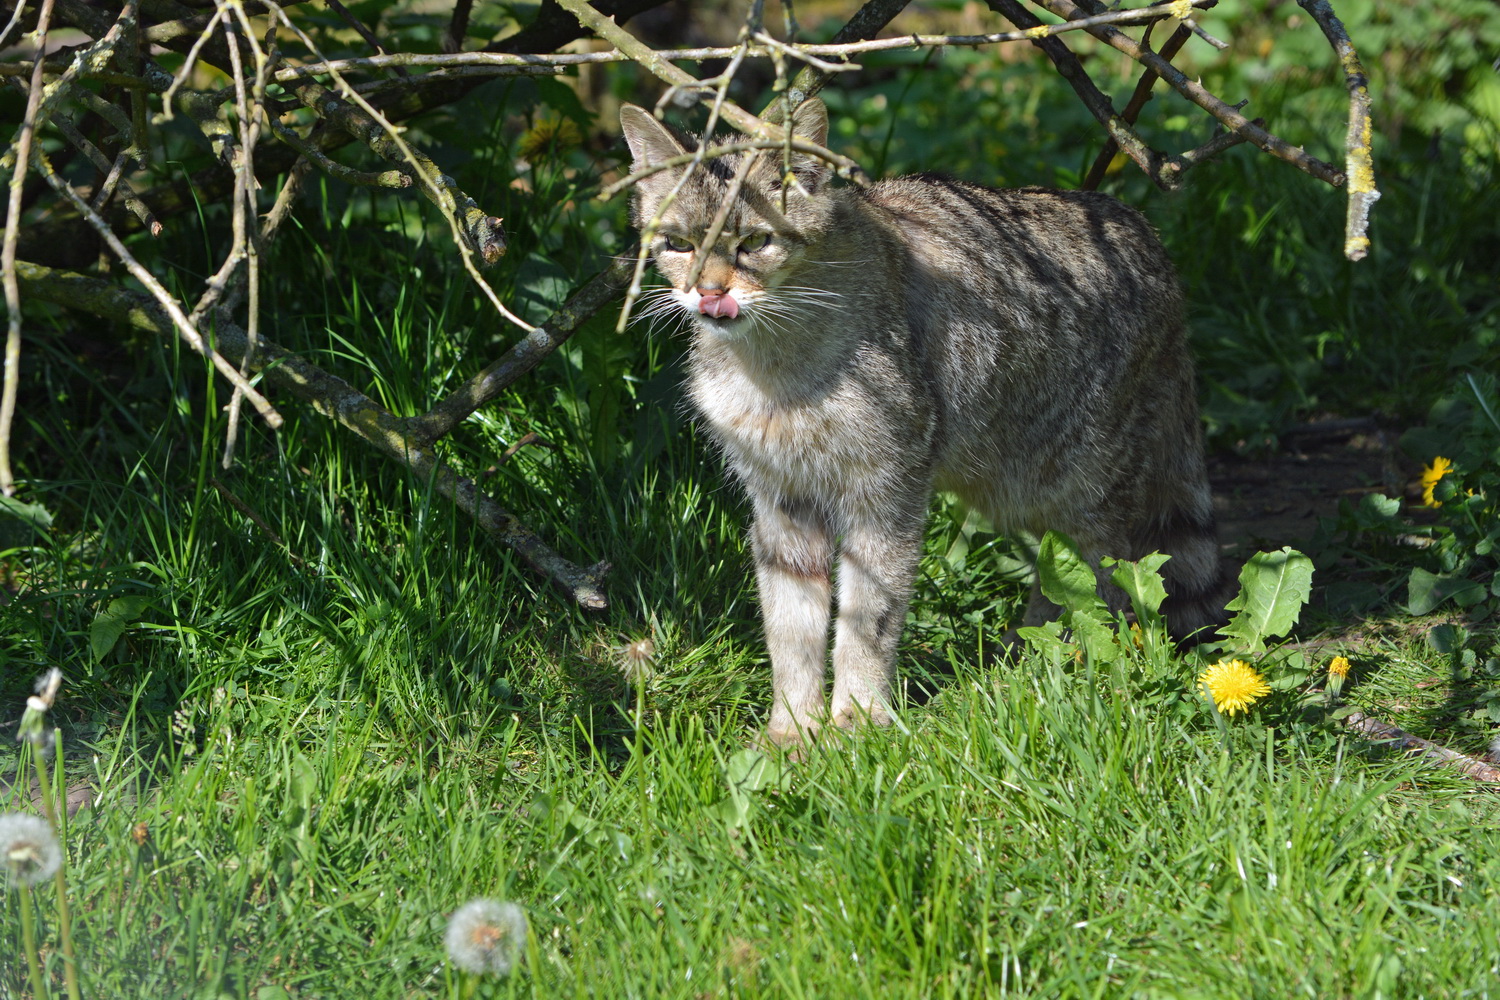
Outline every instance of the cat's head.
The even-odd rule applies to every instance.
[[[727,337],[739,336],[759,327],[772,327],[799,296],[792,280],[831,226],[832,204],[820,195],[829,173],[824,160],[794,150],[788,158],[781,148],[728,154],[662,170],[638,182],[635,192],[632,220],[649,243],[649,251],[659,272],[672,284],[660,299],[660,311],[685,312],[699,328]],[[633,158],[633,173],[690,156],[704,143],[709,147],[733,144],[736,138],[688,137],[661,123],[643,108],[626,104],[621,111],[621,125]],[[828,118],[824,103],[813,98],[794,111],[790,127],[794,136],[821,146],[827,142]],[[741,172],[745,177],[729,208],[717,239],[710,244],[706,238]]]

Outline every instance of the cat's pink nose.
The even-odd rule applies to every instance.
[[[733,319],[738,316],[739,306],[735,299],[727,294],[721,293],[710,293],[701,296],[698,307],[700,312],[711,317]]]

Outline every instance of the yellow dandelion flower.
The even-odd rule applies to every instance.
[[[1206,669],[1198,678],[1199,685],[1210,698],[1220,712],[1229,715],[1244,711],[1257,700],[1270,692],[1270,688],[1262,676],[1244,661],[1237,659],[1222,660]]]
[[[519,138],[518,151],[521,158],[532,161],[549,156],[555,157],[582,144],[583,136],[577,124],[570,119],[549,116],[545,116],[538,119],[534,125]]]
[[[1423,504],[1428,507],[1440,507],[1443,503],[1434,499],[1434,489],[1439,481],[1452,470],[1452,462],[1446,457],[1438,456],[1433,459],[1431,464],[1425,467],[1422,474]]]
[[[1328,674],[1327,691],[1332,697],[1337,697],[1351,668],[1348,658],[1340,655],[1332,658],[1328,666]]]

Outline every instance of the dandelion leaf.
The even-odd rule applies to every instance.
[[[1070,612],[1066,615],[1067,623],[1071,629],[1075,640],[1083,649],[1092,662],[1106,662],[1114,658],[1120,652],[1115,630],[1108,620],[1090,611],[1079,610]]]
[[[1055,531],[1048,531],[1041,541],[1037,559],[1037,570],[1043,595],[1066,611],[1091,613],[1101,620],[1107,616],[1107,608],[1098,594],[1098,582],[1094,570],[1080,553],[1075,542],[1066,535]]]
[[[1407,611],[1414,615],[1426,615],[1451,598],[1459,607],[1469,607],[1482,601],[1486,596],[1484,584],[1456,574],[1435,574],[1419,567],[1412,569],[1408,581]]]
[[[1255,653],[1264,649],[1266,639],[1287,634],[1297,621],[1310,593],[1313,565],[1307,556],[1289,547],[1272,552],[1259,552],[1248,560],[1240,574],[1240,593],[1225,606],[1233,615],[1229,623],[1219,630],[1228,638],[1239,640],[1246,652]]]
[[[1157,615],[1166,595],[1160,569],[1172,557],[1162,553],[1151,553],[1137,561],[1105,559],[1105,566],[1114,565],[1110,580],[1129,596],[1138,620],[1144,622]]]
[[[107,607],[98,613],[90,626],[90,648],[94,662],[99,663],[111,652],[118,641],[136,620],[149,604],[149,599],[143,596],[135,595],[113,599]]]
[[[1017,636],[1033,648],[1059,661],[1072,656],[1076,648],[1065,635],[1066,629],[1060,622],[1049,622],[1039,626],[1027,626],[1016,629]]]

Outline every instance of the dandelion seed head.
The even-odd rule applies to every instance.
[[[62,850],[50,825],[40,817],[19,813],[0,814],[0,858],[9,872],[11,885],[33,886],[45,881],[53,876],[62,864]]]
[[[1270,692],[1270,687],[1259,673],[1241,659],[1225,659],[1207,668],[1198,678],[1199,685],[1210,698],[1219,711],[1230,716],[1245,711],[1256,701]]]
[[[463,905],[450,918],[444,937],[445,948],[452,963],[461,970],[476,974],[508,975],[519,959],[527,931],[526,917],[521,907],[513,903],[478,897]]]
[[[650,679],[653,675],[653,669],[656,653],[652,639],[644,638],[629,642],[619,650],[621,672],[630,683],[640,683]]]

